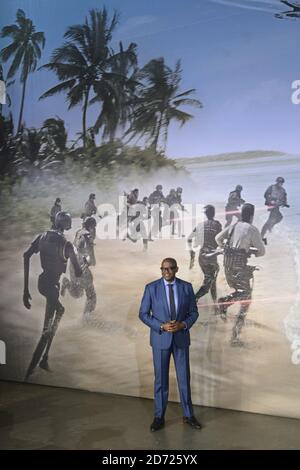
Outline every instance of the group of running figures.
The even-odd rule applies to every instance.
[[[122,220],[124,220],[123,235],[123,242],[127,239],[135,243],[138,239],[142,239],[143,243],[143,251],[147,251],[148,247],[148,241],[153,241],[152,236],[157,237],[161,232],[163,226],[170,226],[172,237],[177,229],[177,236],[184,236],[183,231],[183,226],[180,215],[185,209],[182,203],[182,195],[183,189],[179,187],[170,190],[168,195],[164,197],[162,185],[157,185],[155,189],[149,196],[145,196],[143,199],[139,200],[139,189],[135,188],[129,193],[123,193],[126,199],[125,203],[125,207],[123,211],[118,217],[118,223],[119,235],[122,230]],[[126,210],[127,214],[125,220],[122,216]]]
[[[253,273],[257,268],[248,264],[248,260],[252,255],[259,257],[264,255],[267,243],[266,234],[272,231],[273,227],[281,221],[283,217],[280,211],[280,207],[289,207],[287,200],[287,193],[283,187],[284,177],[278,177],[274,184],[270,185],[264,193],[265,203],[269,212],[268,218],[262,228],[261,233],[253,224],[255,206],[242,200],[241,193],[243,188],[240,184],[230,193],[225,210],[225,216],[226,222],[223,230],[220,222],[215,219],[215,206],[207,205],[204,209],[207,220],[198,224],[187,239],[191,256],[190,269],[194,266],[195,253],[194,248],[199,247],[199,255],[198,259],[199,265],[204,275],[203,283],[195,295],[198,299],[210,292],[213,300],[216,313],[226,322],[228,308],[235,303],[239,303],[240,307],[235,319],[230,342],[234,346],[243,344],[240,338],[241,331],[251,302],[253,282]],[[223,254],[223,260],[226,282],[233,291],[225,297],[217,298],[217,278],[219,270],[218,254]],[[237,222],[232,224],[233,215],[237,218]]]
[[[205,207],[206,220],[197,225],[188,238],[191,254],[191,268],[195,257],[194,247],[199,246],[199,263],[204,275],[204,282],[196,294],[197,300],[210,291],[216,306],[216,311],[225,321],[228,307],[236,302],[240,302],[240,309],[233,328],[231,342],[237,345],[240,341],[240,334],[251,299],[252,289],[250,283],[255,268],[247,264],[250,255],[261,256],[265,254],[266,232],[271,230],[282,218],[280,207],[288,207],[286,192],[283,187],[284,179],[278,176],[275,183],[269,187],[265,193],[265,202],[270,212],[269,217],[260,234],[258,230],[252,223],[254,215],[254,206],[244,201],[241,196],[242,188],[239,184],[230,194],[225,210],[226,223],[223,232],[221,223],[215,219],[215,208],[211,204]],[[97,300],[91,267],[96,265],[94,248],[96,235],[96,222],[97,209],[93,192],[85,204],[81,215],[82,225],[76,232],[73,244],[65,239],[64,232],[71,229],[72,221],[70,214],[62,209],[61,199],[57,197],[50,212],[51,228],[36,237],[24,254],[24,282],[23,303],[26,308],[31,309],[31,296],[29,290],[30,257],[39,252],[42,271],[38,279],[38,290],[46,299],[45,317],[41,337],[36,347],[24,379],[27,380],[38,366],[46,371],[50,371],[48,359],[51,345],[61,319],[64,313],[64,308],[59,299],[59,295],[64,296],[67,290],[74,299],[86,296],[83,318],[87,319],[95,309]],[[160,209],[161,205],[166,204],[170,207],[176,205],[182,210],[182,188],[173,189],[164,197],[161,185],[157,185],[155,191],[139,202],[139,190],[135,189],[125,196],[126,200],[125,209],[128,213],[128,228],[139,215],[130,215],[130,208],[141,202],[147,209],[147,214],[153,207],[158,207],[159,218],[158,231],[162,230],[163,220]],[[217,258],[219,254],[218,247],[223,249],[225,274],[227,282],[234,291],[226,297],[217,299],[216,281],[219,270]],[[173,235],[178,218],[170,212],[168,221],[171,225]],[[69,278],[64,276],[60,287],[60,277],[66,272],[69,259]],[[144,247],[151,237],[142,235]],[[132,239],[129,227],[125,238]],[[180,224],[178,224],[178,235],[183,236]],[[231,226],[233,215],[239,220]],[[142,223],[134,226],[141,231]]]

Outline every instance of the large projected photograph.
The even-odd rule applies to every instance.
[[[167,0],[163,2],[140,0],[114,0],[110,2],[70,0],[4,0],[1,5],[0,88],[0,379],[95,391],[152,399],[158,392],[158,351],[162,356],[173,340],[180,351],[189,351],[183,360],[190,364],[191,392],[194,404],[300,418],[300,167],[299,125],[300,121],[300,63],[296,54],[300,31],[300,2],[273,0]],[[169,400],[183,402],[182,369],[178,357],[170,363]]]

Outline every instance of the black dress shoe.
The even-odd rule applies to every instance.
[[[193,416],[189,417],[185,417],[183,418],[183,422],[187,424],[196,429],[201,429],[202,427],[202,426],[199,421],[194,417],[196,416]]]
[[[153,423],[152,423],[150,428],[151,432],[154,432],[159,430],[163,427],[165,423],[164,418],[155,417]]]

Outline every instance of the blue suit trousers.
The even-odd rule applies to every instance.
[[[189,417],[193,416],[193,410],[191,398],[190,381],[189,352],[189,347],[179,348],[173,339],[170,349],[164,349],[152,348],[153,354],[153,359],[155,376],[154,391],[155,417],[163,418],[167,407],[169,390],[169,368],[171,355],[173,355],[181,404],[184,416]]]

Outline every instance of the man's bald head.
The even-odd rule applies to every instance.
[[[177,261],[173,258],[168,257],[168,258],[163,259],[162,263],[161,264],[162,266],[165,262],[172,263],[176,268],[177,266]]]

